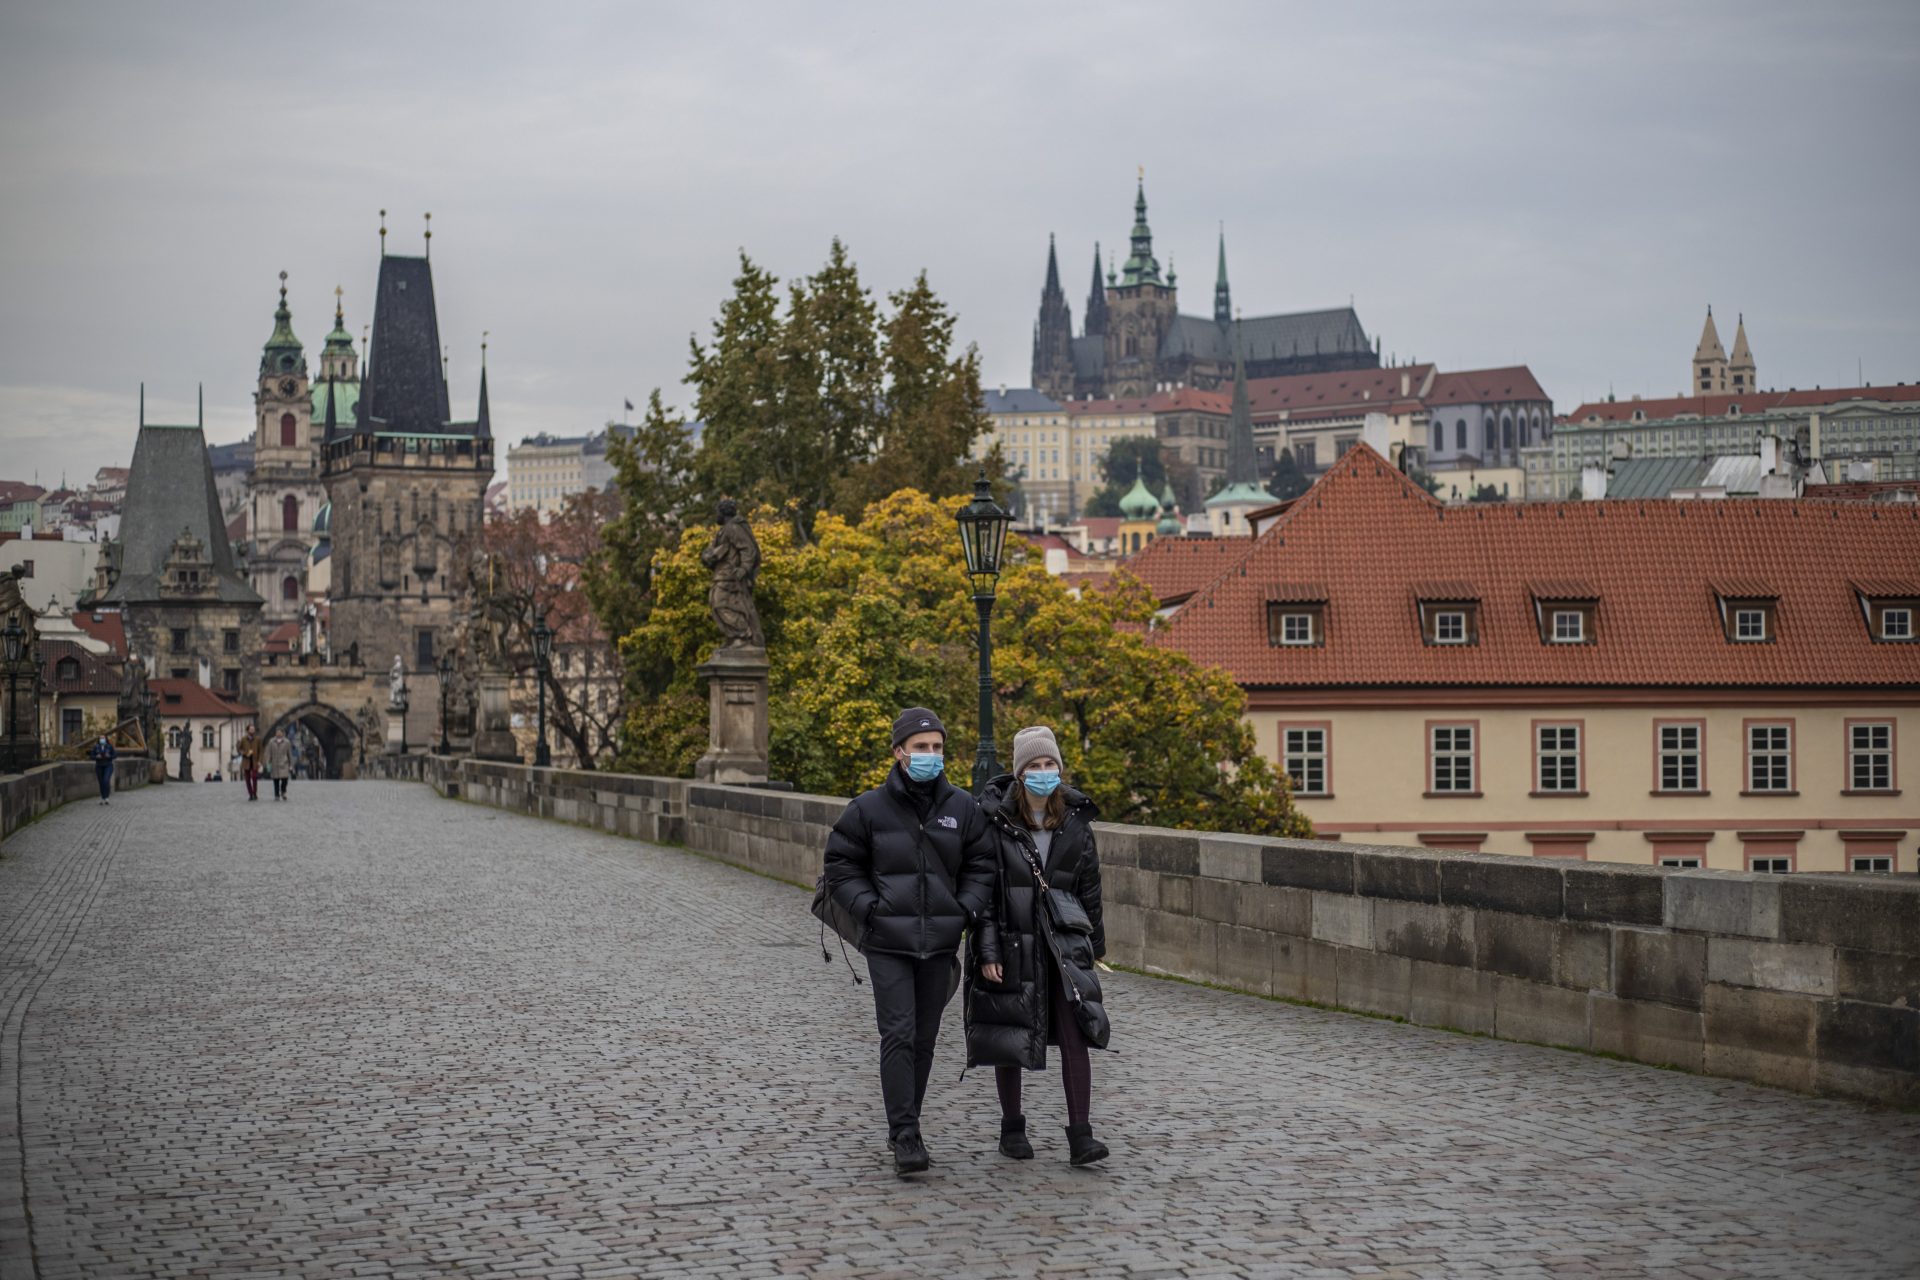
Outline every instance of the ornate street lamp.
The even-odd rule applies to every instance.
[[[448,704],[448,693],[453,667],[450,655],[443,651],[438,662],[440,717],[440,739],[436,753],[445,756],[450,755],[450,745],[447,732]]]
[[[547,738],[546,721],[546,688],[553,633],[547,625],[544,606],[536,605],[532,634],[536,660],[536,678],[538,686],[538,737],[534,762],[536,767],[550,767],[552,762]]]
[[[972,779],[976,796],[998,771],[994,747],[991,664],[990,617],[1003,555],[1005,539],[1012,517],[994,501],[983,463],[978,474],[973,500],[958,513],[959,530],[979,620],[979,743]]]
[[[18,697],[16,669],[24,646],[24,633],[16,617],[10,616],[6,628],[2,632],[8,684],[5,768],[9,771],[19,770],[21,766],[18,757]]]

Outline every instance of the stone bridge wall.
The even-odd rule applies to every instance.
[[[1228,835],[1097,824],[1111,962],[1248,991],[1510,1039],[1566,1046],[1800,1090],[1920,1105],[1920,881],[1907,877],[1758,875]],[[826,833],[845,800],[649,777],[411,757],[383,762],[391,774],[431,782],[441,793],[653,841],[676,843],[754,871],[810,888],[817,874]]]
[[[93,765],[86,761],[64,761],[42,765],[20,774],[0,775],[0,840],[36,818],[70,801],[98,797]],[[116,793],[140,787],[159,780],[160,768],[145,755],[120,754],[116,763],[114,787]]]

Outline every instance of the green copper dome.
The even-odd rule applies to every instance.
[[[1145,484],[1143,476],[1137,476],[1134,486],[1120,499],[1120,506],[1124,517],[1130,520],[1145,520],[1154,518],[1160,510],[1160,504]]]
[[[279,303],[274,315],[275,327],[263,350],[261,374],[298,372],[303,363],[303,347],[291,329],[289,309],[286,298],[286,273],[282,272]]]

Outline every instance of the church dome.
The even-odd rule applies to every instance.
[[[1119,504],[1124,517],[1130,520],[1146,520],[1154,518],[1159,512],[1160,504],[1145,484],[1143,476],[1137,476],[1134,486],[1120,499]]]
[[[311,529],[312,532],[323,537],[330,537],[331,503],[327,502],[321,506],[313,521]]]

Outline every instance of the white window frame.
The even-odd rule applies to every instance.
[[[1585,629],[1585,615],[1583,610],[1553,610],[1551,618],[1551,636],[1554,643],[1567,644],[1584,643],[1586,638]],[[1563,631],[1562,622],[1572,619],[1572,625],[1569,631]]]
[[[1852,873],[1873,874],[1891,874],[1894,869],[1891,855],[1852,855],[1849,859],[1849,868]]]
[[[1315,640],[1312,612],[1283,612],[1281,616],[1281,641],[1283,645],[1300,646],[1311,646]],[[1304,635],[1295,635],[1295,623],[1302,624]]]
[[[1881,609],[1881,639],[1906,641],[1914,639],[1912,610],[1905,606],[1892,606]],[[1894,620],[1897,616],[1900,620],[1900,627],[1897,635],[1894,629]]]
[[[1864,792],[1894,791],[1893,757],[1894,727],[1891,721],[1854,722],[1848,726],[1848,748],[1847,771],[1848,790]],[[1877,761],[1884,774],[1884,781],[1875,784],[1871,777]],[[1874,746],[1871,735],[1876,731],[1884,732],[1884,746]],[[1860,780],[1863,767],[1868,771],[1868,785],[1862,785]],[[1866,738],[1866,745],[1862,745],[1863,734]]]
[[[1581,744],[1581,726],[1576,723],[1551,723],[1537,725],[1535,737],[1535,789],[1541,793],[1574,794],[1582,791]],[[1572,786],[1561,785],[1565,779],[1563,766],[1570,758],[1572,769]],[[1549,758],[1554,762],[1552,785],[1549,785]],[[1554,742],[1549,747],[1550,734]],[[1561,736],[1571,734],[1570,740]]]
[[[1793,724],[1774,722],[1747,726],[1746,759],[1748,792],[1782,794],[1791,792],[1796,788],[1793,773]],[[1778,760],[1783,766],[1784,785],[1774,785],[1774,770],[1771,765]],[[1764,761],[1767,766],[1764,782],[1757,769]],[[1775,734],[1783,735],[1778,746],[1772,739]],[[1768,735],[1763,746],[1760,738],[1762,734]]]
[[[1476,726],[1469,724],[1438,724],[1430,727],[1429,749],[1431,758],[1429,783],[1432,793],[1453,795],[1472,794],[1477,790],[1477,749]],[[1463,759],[1465,763],[1466,786],[1456,786],[1458,766]],[[1442,734],[1448,735],[1446,747],[1442,746]],[[1442,785],[1444,768],[1447,785]]]
[[[1456,645],[1465,645],[1468,640],[1467,613],[1462,610],[1442,610],[1435,613],[1434,636],[1435,644]],[[1449,622],[1457,625],[1457,633],[1450,636],[1447,632]]]
[[[1291,780],[1295,794],[1303,796],[1323,796],[1328,794],[1328,730],[1320,726],[1289,726],[1282,729],[1282,763]],[[1306,770],[1312,770],[1317,764],[1318,786],[1308,787],[1306,778],[1294,770],[1295,761],[1301,762]],[[1299,747],[1294,746],[1295,735],[1299,735]]]
[[[1697,722],[1665,723],[1658,726],[1659,739],[1658,762],[1659,790],[1664,793],[1691,793],[1703,790],[1702,753],[1703,726]],[[1670,761],[1675,764],[1675,777],[1682,777],[1690,763],[1694,785],[1668,785],[1668,766]],[[1683,733],[1691,735],[1691,746],[1677,736]],[[1668,737],[1670,733],[1677,735],[1674,745],[1669,745]]]
[[[1735,610],[1734,624],[1734,639],[1738,642],[1745,643],[1764,642],[1767,638],[1766,611],[1758,608],[1741,608]]]

